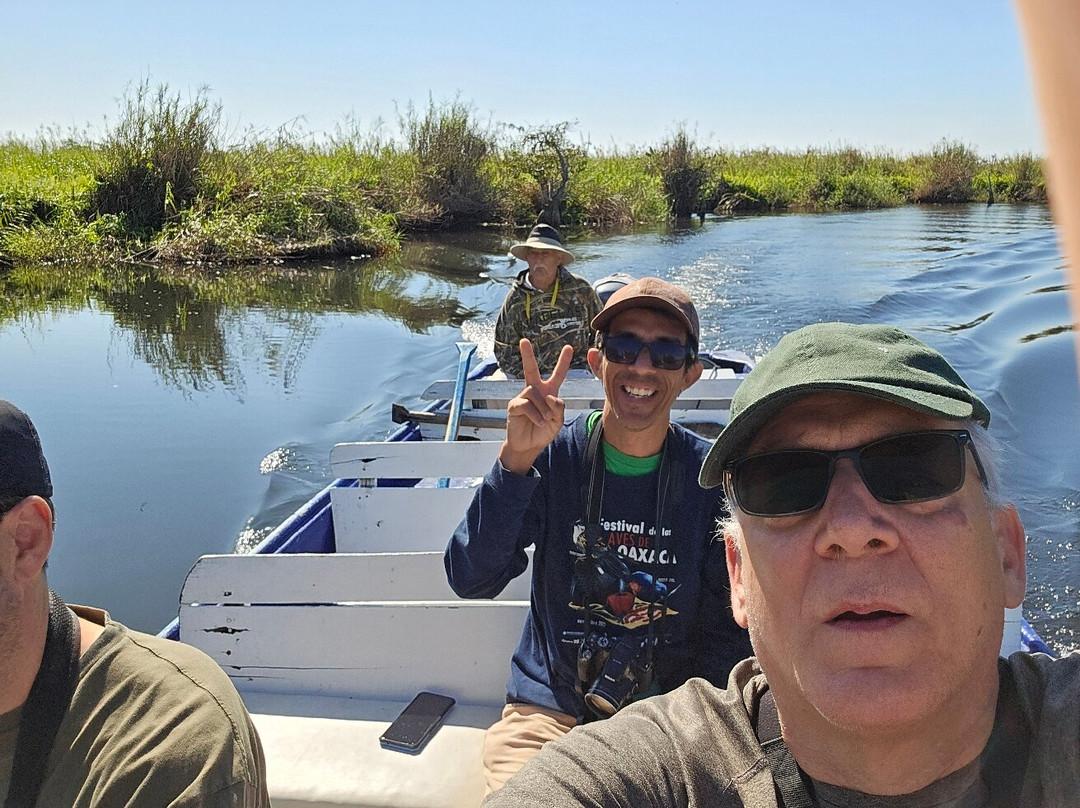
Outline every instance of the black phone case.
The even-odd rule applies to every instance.
[[[419,752],[426,743],[434,734],[455,702],[453,698],[443,695],[424,691],[417,695],[380,737],[380,744],[387,748],[413,753]]]

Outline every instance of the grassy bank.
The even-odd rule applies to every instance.
[[[984,201],[1046,201],[1041,160],[1029,154],[984,158],[962,143],[942,141],[925,153],[904,155],[840,148],[785,152],[768,149],[733,151],[702,145],[682,128],[657,146],[602,151],[574,141],[568,124],[526,128],[485,124],[464,101],[405,108],[393,137],[345,126],[324,140],[286,130],[224,142],[221,108],[200,92],[186,101],[163,85],[154,89],[144,83],[126,93],[116,122],[103,136],[46,134],[34,140],[0,140],[0,263],[115,261],[228,262],[381,254],[395,250],[405,234],[426,230],[532,225],[540,213],[563,227],[620,228],[694,214],[863,209],[909,204]]]

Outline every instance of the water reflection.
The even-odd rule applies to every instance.
[[[992,316],[993,312],[987,312],[982,314],[974,319],[967,322],[954,325],[947,326],[945,330],[952,331],[961,331],[976,327],[986,321]]]
[[[312,263],[304,266],[166,270],[146,267],[17,269],[0,274],[0,394],[29,410],[42,432],[58,486],[61,514],[51,573],[57,587],[78,602],[105,604],[132,626],[154,630],[175,614],[177,592],[194,558],[256,540],[329,481],[328,452],[340,440],[381,440],[393,427],[388,415],[394,402],[415,406],[428,380],[453,377],[456,339],[473,338],[490,354],[494,317],[521,263],[509,260],[506,250],[526,233],[483,232],[414,238],[401,254],[375,262]],[[992,430],[1009,448],[1004,480],[1029,532],[1029,592],[1026,606],[1043,635],[1065,648],[1080,644],[1080,615],[1074,587],[1080,578],[1080,470],[1077,381],[1061,262],[1048,212],[1038,206],[910,208],[865,213],[714,218],[685,227],[602,235],[572,234],[573,270],[591,281],[616,271],[665,277],[688,289],[700,309],[703,346],[733,348],[761,357],[784,333],[811,322],[837,320],[896,323],[946,353],[993,411]]]
[[[327,313],[376,314],[401,323],[414,333],[426,333],[436,326],[458,327],[478,312],[460,302],[459,287],[483,283],[475,267],[461,267],[467,251],[448,254],[433,244],[411,245],[403,254],[369,263],[346,262],[297,267],[255,266],[222,269],[119,266],[104,268],[38,266],[0,274],[0,326],[17,320],[27,322],[32,314],[93,309],[109,314],[120,337],[127,337],[133,354],[154,368],[165,385],[190,393],[219,384],[241,396],[243,392],[245,368],[260,367],[283,380],[286,391],[290,389]],[[471,265],[483,265],[473,251]]]
[[[1075,329],[1075,325],[1069,324],[1067,325],[1057,326],[1046,329],[1036,333],[1025,335],[1019,338],[1019,342],[1024,343],[1032,342],[1038,339],[1065,333],[1069,333]]]
[[[510,246],[518,240],[509,235],[494,231],[481,231],[477,233],[426,235],[410,240],[398,255],[383,260],[414,269],[421,270],[433,276],[462,284],[482,283],[484,275],[495,266],[510,264],[508,253]]]

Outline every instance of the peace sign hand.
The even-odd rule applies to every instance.
[[[521,339],[519,345],[526,388],[509,402],[507,410],[507,435],[500,451],[499,460],[505,468],[515,473],[526,474],[541,451],[552,442],[563,424],[565,402],[557,396],[565,378],[573,356],[573,346],[564,345],[551,375],[545,381],[541,376],[532,344],[528,339]]]

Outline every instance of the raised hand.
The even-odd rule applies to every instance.
[[[507,435],[498,457],[506,469],[519,474],[526,474],[538,455],[556,436],[563,423],[565,404],[557,395],[565,378],[573,356],[571,345],[564,345],[551,375],[545,380],[541,376],[530,340],[522,339],[519,344],[525,388],[520,394],[509,402],[507,410]]]

